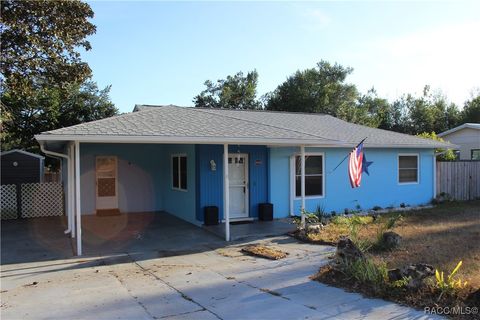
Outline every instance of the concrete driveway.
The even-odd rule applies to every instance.
[[[242,255],[239,243],[226,247],[165,257],[158,257],[158,252],[145,253],[141,256],[121,255],[96,258],[52,261],[6,265],[2,267],[1,319],[206,319],[414,319],[432,318],[419,311],[381,300],[363,298],[359,295],[323,285],[309,279],[327,259],[333,249],[329,247],[299,243],[288,237],[276,237],[268,240],[261,240],[290,253],[287,258],[277,261],[273,261]]]

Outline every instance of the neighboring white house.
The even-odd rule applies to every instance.
[[[444,132],[438,134],[438,136],[449,142],[460,146],[460,160],[480,160],[480,123],[466,123],[461,125]]]

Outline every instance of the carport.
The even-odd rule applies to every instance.
[[[121,254],[131,254],[129,255],[152,253],[156,256],[173,255],[181,254],[182,252],[203,251],[222,246],[225,242],[216,235],[191,224],[165,212],[147,212],[143,213],[133,213],[102,217],[91,215],[82,216],[83,246],[83,254],[91,256]],[[64,234],[64,230],[67,225],[66,217],[57,217],[37,218],[2,221],[1,244],[1,259],[3,264],[43,261],[71,258],[75,253],[76,241]]]

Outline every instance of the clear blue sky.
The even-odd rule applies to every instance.
[[[82,56],[93,70],[93,78],[102,87],[112,84],[111,98],[122,112],[132,111],[134,104],[165,104],[192,105],[192,98],[201,91],[205,80],[215,80],[240,71],[246,72],[255,69],[259,72],[258,96],[274,89],[296,70],[312,67],[322,59],[353,67],[355,72],[347,79],[363,92],[374,86],[382,96],[393,100],[405,92],[420,93],[425,83],[441,90],[454,102],[461,104],[469,97],[472,90],[480,87],[480,2],[415,2],[398,2],[227,2],[90,2],[95,14],[93,22],[97,27],[97,33],[89,38],[93,48]]]

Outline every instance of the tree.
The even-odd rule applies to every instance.
[[[294,112],[323,113],[335,116],[350,121],[354,122],[362,118],[361,111],[356,108],[356,104],[358,96],[358,92],[355,85],[345,83],[346,77],[354,70],[349,67],[344,67],[336,63],[332,65],[328,62],[323,60],[318,63],[316,68],[312,68],[297,72],[288,78],[285,82],[278,86],[274,92],[270,94],[266,107],[269,110]]]
[[[476,96],[472,96],[470,100],[465,103],[464,108],[461,113],[461,117],[462,123],[480,123],[480,91],[479,91]]]
[[[436,149],[435,152],[440,154],[438,157],[439,159],[447,161],[453,161],[457,159],[456,155],[452,149],[446,149],[448,150],[442,149]],[[429,132],[424,132],[417,135],[418,136],[422,138],[435,140],[436,141],[445,142],[445,140],[435,134],[435,132],[427,133]]]
[[[456,105],[448,102],[445,96],[440,92],[432,93],[429,86],[425,86],[423,93],[419,98],[410,94],[404,95],[398,99],[393,103],[391,112],[393,119],[391,130],[415,135],[424,132],[442,132],[456,126],[459,120],[459,111]]]
[[[215,83],[209,80],[207,80],[204,84],[207,88],[194,98],[193,100],[195,107],[214,108],[237,109],[257,109],[261,108],[261,104],[256,97],[257,92],[256,92],[258,81],[258,74],[256,70],[249,72],[244,76],[243,72],[239,72],[233,76],[228,75],[226,79],[220,79]]]
[[[384,129],[389,129],[392,127],[392,123],[391,106],[387,99],[380,98],[374,88],[371,88],[367,93],[363,95],[358,98],[358,104],[357,108],[358,110],[357,123],[365,125],[372,127]]]
[[[86,37],[95,33],[96,27],[87,20],[93,17],[94,13],[88,4],[77,0],[67,1],[26,1],[4,0],[1,6],[2,21],[0,30],[2,39],[0,68],[3,80],[2,92],[7,87],[11,95],[22,96],[29,95],[36,89],[48,86],[57,86],[62,87],[71,83],[81,83],[91,76],[91,71],[87,63],[81,61],[78,49],[90,50],[91,46]]]
[[[38,146],[34,139],[35,134],[46,131],[112,116],[119,112],[109,98],[110,86],[100,90],[94,82],[88,81],[82,84],[71,84],[64,88],[53,87],[36,90],[33,95],[26,97],[19,96],[7,91],[2,96],[2,149],[21,148],[36,151]]]

